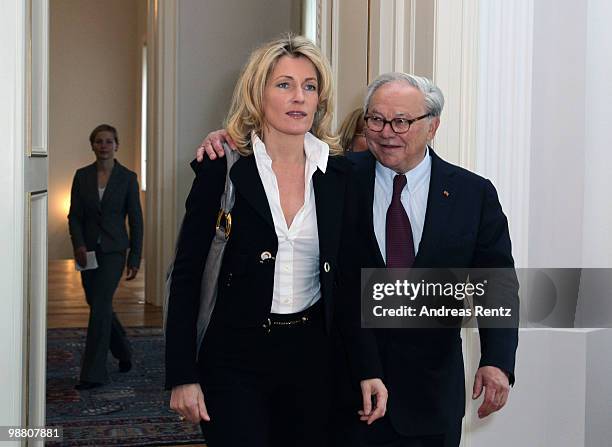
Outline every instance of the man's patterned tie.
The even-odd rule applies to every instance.
[[[412,267],[415,257],[413,237],[411,225],[405,209],[401,202],[401,193],[407,182],[405,175],[399,174],[394,177],[393,186],[393,194],[391,202],[386,214],[386,265],[390,268],[408,268]]]

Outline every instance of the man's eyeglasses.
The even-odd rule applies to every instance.
[[[413,119],[399,118],[395,118],[391,120],[387,120],[382,117],[374,115],[365,115],[364,120],[368,128],[373,131],[378,132],[382,131],[387,123],[389,124],[394,132],[399,134],[408,132],[412,123],[421,120],[430,116],[430,113],[428,113]]]

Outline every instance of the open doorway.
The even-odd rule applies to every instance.
[[[90,166],[92,194],[81,190],[78,197],[88,211],[82,230],[87,233],[94,224],[99,231],[95,247],[108,247],[121,240],[121,217],[113,216],[136,199],[141,205],[145,232],[150,224],[146,221],[147,195],[146,191],[147,79],[146,52],[148,0],[49,0],[49,171],[48,254],[47,359],[46,424],[64,427],[64,442],[74,445],[89,443],[106,444],[102,438],[133,429],[141,439],[146,436],[146,421],[159,415],[164,392],[161,384],[163,352],[161,308],[145,301],[145,259],[144,242],[140,241],[142,256],[136,276],[128,281],[125,261],[119,261],[118,268],[123,270],[112,299],[114,313],[125,329],[131,352],[129,369],[125,364],[125,359],[115,358],[113,332],[110,337],[110,352],[103,364],[108,372],[102,386],[90,389],[75,389],[75,385],[84,380],[82,374],[87,331],[92,322],[80,271],[76,271],[74,248],[69,233],[67,217],[71,202],[71,189],[76,170]],[[94,153],[90,133],[102,123],[116,127],[118,145],[105,184],[100,183],[99,154]],[[125,191],[117,173],[130,176],[129,170],[137,175],[138,186]],[[99,275],[94,288],[101,289],[114,280]],[[132,241],[135,237],[127,219],[125,225]],[[127,265],[132,267],[128,248]],[[91,241],[86,240],[87,250],[91,250]],[[112,428],[113,433],[105,433],[105,427]]]
[[[141,112],[143,84],[143,49],[146,44],[146,0],[127,2],[119,0],[92,1],[50,0],[50,99],[49,104],[50,126],[49,139],[53,154],[49,159],[49,182],[50,200],[48,225],[49,233],[49,283],[48,328],[87,327],[89,309],[83,300],[79,274],[75,271],[73,249],[69,236],[66,217],[69,211],[71,183],[76,170],[96,161],[88,138],[93,127],[105,123],[117,128],[120,143],[115,158],[121,164],[138,175],[143,216],[146,208],[146,194],[143,173],[143,129],[146,125]],[[161,319],[159,308],[144,304],[144,261],[134,281],[121,280],[113,302],[119,319],[127,326],[160,325]]]

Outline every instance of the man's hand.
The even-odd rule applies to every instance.
[[[203,393],[199,384],[195,383],[176,386],[172,390],[170,404],[170,408],[178,413],[187,420],[195,424],[200,422],[200,420],[209,421],[211,420],[205,405]]]
[[[128,281],[133,280],[137,275],[139,269],[136,267],[132,267],[128,266],[127,268],[126,279]]]
[[[85,268],[87,264],[87,256],[86,254],[87,250],[85,246],[81,246],[76,249],[75,248],[74,254],[75,260],[80,267]]]
[[[196,154],[196,158],[198,162],[203,162],[205,152],[212,161],[218,157],[216,156],[223,157],[225,153],[223,147],[223,142],[227,142],[232,150],[237,150],[237,146],[225,129],[222,129],[209,133],[198,148]]]
[[[388,396],[388,392],[381,379],[376,378],[372,379],[362,380],[360,383],[363,401],[363,409],[359,410],[360,420],[366,422],[369,426],[375,421],[385,415]],[[375,406],[372,408],[373,397],[375,401]]]
[[[485,388],[485,393],[484,400],[478,409],[478,417],[482,419],[499,410],[504,407],[507,401],[510,387],[508,375],[499,368],[492,366],[484,366],[479,368],[476,374],[473,389],[472,399],[475,400],[482,394],[483,388]]]

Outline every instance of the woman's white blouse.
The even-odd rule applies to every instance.
[[[273,295],[271,312],[281,314],[296,313],[308,308],[319,300],[321,296],[319,274],[319,244],[314,191],[312,177],[317,168],[325,174],[329,153],[329,146],[308,132],[305,136],[304,146],[306,158],[305,171],[305,190],[304,203],[295,216],[291,225],[288,229],[281,207],[277,180],[272,168],[272,161],[267,152],[264,144],[256,134],[252,134],[252,144],[257,168],[264,187],[271,212],[278,240],[278,251],[276,255]]]

